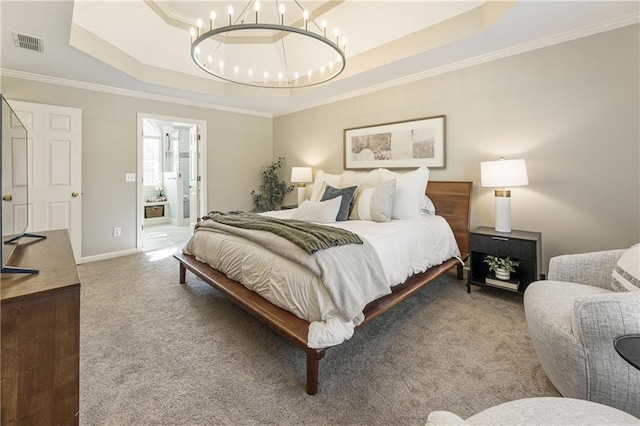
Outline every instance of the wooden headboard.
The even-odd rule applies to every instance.
[[[472,182],[454,181],[429,181],[426,190],[426,194],[433,202],[436,208],[436,214],[445,218],[452,229],[460,251],[464,259],[469,253],[469,239],[470,217]]]

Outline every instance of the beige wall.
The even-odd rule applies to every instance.
[[[82,257],[136,249],[136,185],[124,182],[124,173],[136,171],[136,148],[137,112],[207,121],[207,181],[208,210],[251,209],[250,191],[259,187],[259,169],[272,160],[272,119],[268,118],[149,100],[11,78],[2,77],[2,92],[6,99],[82,108],[82,216]],[[113,226],[122,226],[122,237],[112,237]]]
[[[274,157],[284,155],[290,165],[310,165],[334,173],[343,170],[343,129],[442,114],[447,116],[446,169],[432,169],[431,180],[472,180],[474,184],[472,225],[494,226],[494,201],[492,188],[480,188],[480,162],[500,158],[525,158],[531,185],[512,189],[512,223],[514,229],[542,231],[545,269],[550,256],[566,253],[627,247],[640,240],[639,63],[639,25],[634,25],[608,32],[429,78],[408,84],[276,118],[274,122]],[[296,203],[294,193],[286,201]]]

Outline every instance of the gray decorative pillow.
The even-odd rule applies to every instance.
[[[612,286],[614,290],[619,292],[640,291],[640,244],[636,244],[626,251],[618,261],[616,266],[612,274]]]
[[[391,219],[396,184],[396,180],[392,179],[375,186],[363,185],[359,187],[355,197],[349,218],[356,220],[371,220],[377,222],[389,222]]]
[[[341,204],[340,209],[337,216],[336,221],[347,221],[351,206],[357,186],[353,186],[346,188],[335,188],[329,185],[327,185],[324,193],[321,199],[321,201],[329,200],[337,197],[342,196],[342,200]]]

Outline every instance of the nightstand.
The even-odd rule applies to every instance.
[[[477,227],[471,231],[469,236],[470,258],[470,269],[468,274],[467,289],[470,294],[471,285],[499,287],[523,294],[527,286],[532,282],[540,279],[541,269],[541,233],[515,230],[508,233],[495,231],[495,229],[488,227]],[[489,271],[489,267],[484,261],[485,255],[493,255],[503,257],[509,257],[520,262],[510,281],[503,281],[495,279]]]

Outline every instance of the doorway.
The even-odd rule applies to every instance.
[[[191,235],[194,226],[206,206],[205,171],[204,162],[206,148],[205,125],[204,121],[139,113],[138,118],[138,231],[137,248],[144,251],[166,249],[182,247]]]

